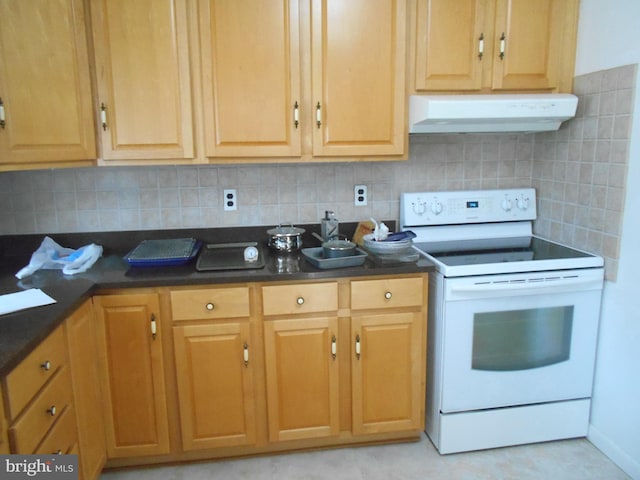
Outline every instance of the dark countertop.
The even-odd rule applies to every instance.
[[[72,234],[53,234],[49,236],[63,247],[76,248],[92,243],[104,246],[103,257],[87,272],[71,276],[65,275],[59,270],[40,270],[20,281],[14,274],[28,264],[32,254],[39,246],[46,235],[20,235],[0,237],[0,294],[12,293],[31,288],[39,288],[56,300],[55,304],[0,316],[0,378],[8,373],[90,296],[101,290],[128,288],[209,284],[308,280],[377,275],[407,274],[433,271],[433,264],[423,258],[414,263],[381,264],[368,257],[362,266],[322,270],[311,265],[299,252],[288,254],[274,252],[266,246],[267,238],[266,230],[273,227],[241,227],[237,228],[84,233]],[[195,270],[195,259],[185,265],[158,267],[130,267],[123,257],[141,241],[147,239],[192,237],[207,243],[258,241],[265,256],[265,267],[260,269],[200,272]],[[318,231],[319,225],[300,225],[307,230],[302,239],[302,248],[319,246],[319,241],[311,236],[311,231]],[[354,232],[356,224],[341,225],[341,231]],[[395,222],[384,222],[393,228]]]

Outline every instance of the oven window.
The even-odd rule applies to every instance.
[[[573,306],[542,308],[481,313],[474,314],[472,364],[472,368],[476,370],[503,371],[512,371],[530,369],[559,363],[568,359],[570,355],[573,312]]]

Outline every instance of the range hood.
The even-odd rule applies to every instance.
[[[558,130],[561,123],[575,116],[578,98],[570,94],[489,94],[485,95],[410,95],[409,110],[410,133],[465,133],[516,132],[534,132]]]

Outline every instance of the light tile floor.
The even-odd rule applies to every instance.
[[[627,480],[631,479],[586,439],[578,439],[440,456],[424,434],[419,442],[377,446],[345,448],[299,453],[284,454],[172,466],[113,471],[102,474],[101,480],[268,480],[274,479],[343,480],[519,480]]]

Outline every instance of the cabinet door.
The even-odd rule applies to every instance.
[[[552,89],[557,87],[559,62],[562,46],[564,25],[570,18],[566,0],[496,0],[496,21],[494,38],[495,46],[494,50],[493,89]]]
[[[267,403],[270,441],[280,441],[332,436],[339,434],[339,384],[338,361],[341,352],[337,352],[337,316],[327,318],[270,320],[264,322],[265,338],[265,352],[267,391]]]
[[[254,360],[251,355],[251,346],[248,321],[232,323],[214,324],[174,327],[174,341],[183,448],[187,450],[254,444],[255,440],[255,397],[253,383]]]
[[[193,142],[188,45],[186,26],[186,0],[98,0],[91,3],[100,109],[101,113],[100,126],[102,157],[107,160],[122,159],[168,159],[193,157]]]
[[[4,397],[2,387],[0,384],[0,455],[10,454],[10,450],[8,438],[8,429],[6,420],[5,416],[4,403]]]
[[[232,1],[228,0],[200,0],[200,21],[206,156],[299,156],[301,147],[300,125],[296,121],[306,108],[301,105],[300,52],[298,0],[271,1],[257,0]]]
[[[312,0],[312,105],[317,123],[313,128],[313,156],[388,155],[401,155],[405,153],[406,132],[405,103],[405,84],[406,4],[404,0]]]
[[[73,388],[74,402],[78,429],[79,465],[79,479],[84,480],[98,479],[106,458],[106,452],[104,422],[101,410],[102,406],[100,388],[96,380],[99,376],[96,355],[96,331],[91,302],[87,302],[69,317],[66,322],[66,328]]]
[[[484,56],[484,45],[489,43],[485,37],[488,33],[484,31],[484,18],[486,11],[486,0],[417,0],[415,78],[416,90],[436,91],[441,90],[480,90],[482,86],[482,67]]]
[[[0,163],[28,164],[32,163],[95,159],[95,134],[91,104],[91,92],[83,4],[82,0],[0,0],[0,98],[4,111],[4,124],[0,126]]]
[[[352,317],[352,336],[353,348],[352,369],[353,433],[357,435],[384,432],[422,429],[423,391],[424,385],[421,349],[423,332],[420,313],[392,313],[384,315],[368,315]]]
[[[98,349],[102,390],[104,397],[105,422],[108,458],[161,454],[169,452],[168,424],[161,340],[162,332],[159,322],[160,311],[158,295],[154,294],[125,294],[93,297],[98,325]],[[156,322],[156,335],[152,333],[152,321]]]

